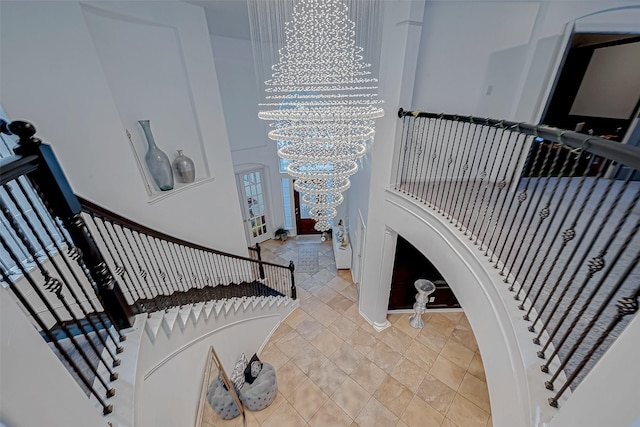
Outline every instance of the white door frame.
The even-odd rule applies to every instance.
[[[253,246],[257,243],[260,243],[267,240],[271,237],[273,230],[271,230],[271,213],[268,200],[268,186],[265,180],[266,175],[264,167],[255,167],[236,172],[236,178],[237,188],[243,219],[244,228],[248,246]],[[245,193],[245,189],[243,176],[252,172],[260,174],[260,184],[262,192],[262,196],[264,209],[266,232],[254,237],[252,231],[250,224],[249,210],[246,204],[247,197]]]

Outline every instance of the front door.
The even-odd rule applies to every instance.
[[[309,215],[310,206],[307,205],[301,202],[299,192],[295,191],[294,192],[295,208],[296,226],[298,235],[309,234],[320,234],[320,232],[314,229],[315,221]]]
[[[244,221],[250,247],[270,238],[271,231],[267,222],[268,216],[265,202],[266,198],[264,190],[262,175],[260,170],[256,170],[238,174],[238,183],[241,196],[241,201],[244,199],[243,208]]]

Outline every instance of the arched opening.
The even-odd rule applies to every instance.
[[[427,309],[456,308],[461,308],[459,303],[444,277],[433,264],[417,249],[398,234],[396,247],[388,309],[395,310],[411,309],[415,301],[416,290],[414,284],[417,279],[428,279],[436,285],[436,291],[431,295],[427,304]]]

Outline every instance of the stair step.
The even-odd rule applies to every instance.
[[[145,327],[146,332],[154,343],[161,328],[168,336],[174,332],[176,325],[183,331],[191,321],[194,325],[203,318],[208,322],[223,317],[240,312],[252,312],[258,309],[285,307],[295,303],[295,300],[288,297],[280,296],[261,296],[259,297],[246,297],[225,299],[198,303],[181,307],[175,307],[165,310],[161,310],[150,314],[146,322]]]
[[[216,300],[229,300],[235,298],[248,298],[253,296],[280,297],[284,295],[259,281],[255,281],[250,283],[232,284],[227,285],[207,286],[200,288],[193,288],[186,291],[175,292],[170,295],[160,295],[150,299],[146,299],[138,300],[132,308],[135,314],[146,312],[157,311],[174,307],[189,305],[203,301]]]

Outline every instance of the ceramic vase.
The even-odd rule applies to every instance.
[[[154,182],[161,191],[165,191],[172,190],[174,185],[173,171],[168,156],[160,149],[157,146],[150,128],[150,124],[149,120],[140,120],[138,122],[142,128],[148,143],[148,149],[145,155],[145,161]]]
[[[187,156],[183,155],[183,150],[177,150],[178,156],[174,159],[173,164],[173,168],[175,172],[179,182],[186,183],[190,183],[194,182],[195,178],[195,166],[193,160]]]

